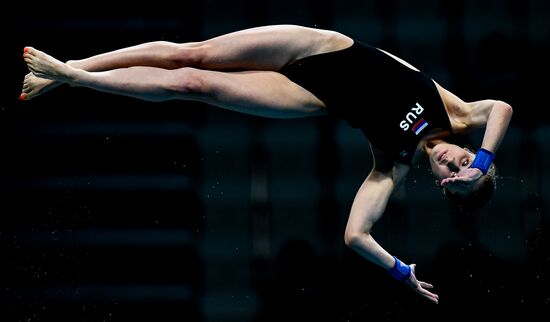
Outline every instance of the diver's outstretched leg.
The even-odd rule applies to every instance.
[[[290,62],[303,57],[329,51],[342,49],[351,45],[352,39],[337,32],[294,25],[273,25],[246,29],[226,34],[200,42],[176,43],[161,41],[151,42],[125,48],[97,55],[81,60],[73,60],[66,62],[70,66],[88,71],[101,71],[136,66],[147,66],[168,69],[175,69],[183,67],[192,67],[211,70],[267,70],[276,71]],[[27,75],[23,85],[23,91],[24,99],[30,99],[48,91],[56,86],[53,80],[36,79],[36,75]]]
[[[25,60],[29,68],[35,76],[75,86],[85,87],[104,92],[132,97],[149,101],[184,100],[196,100],[234,111],[260,116],[280,118],[301,117],[326,114],[325,104],[308,91],[294,83],[278,72],[265,70],[232,72],[205,70],[187,67],[172,70],[155,67],[136,66],[100,72],[90,72],[72,67],[39,50],[28,46]]]

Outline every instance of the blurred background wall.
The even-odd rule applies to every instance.
[[[416,318],[450,321],[477,318],[508,320],[549,314],[549,174],[547,167],[550,129],[546,115],[550,40],[550,3],[542,0],[461,1],[347,0],[208,0],[198,1],[119,3],[115,1],[22,3],[2,12],[2,85],[0,109],[0,321],[366,321],[395,321]],[[77,59],[147,41],[193,42],[251,26],[289,23],[336,30],[385,49],[410,62],[466,101],[491,98],[504,100],[514,106],[514,118],[496,159],[500,177],[496,193],[490,204],[474,217],[458,216],[451,211],[424,167],[414,167],[407,183],[396,192],[372,233],[382,246],[408,263],[417,263],[417,277],[433,284],[441,299],[438,306],[428,303],[344,246],[343,233],[353,196],[372,166],[368,143],[361,133],[343,122],[322,117],[312,119],[274,120],[237,114],[198,103],[180,101],[153,103],[65,86],[29,102],[18,102],[21,84],[27,69],[21,58],[23,46],[34,46],[62,60]],[[464,139],[471,147],[479,147],[483,131]]]

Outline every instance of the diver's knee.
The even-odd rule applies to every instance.
[[[201,67],[203,61],[207,50],[203,42],[197,42],[191,43],[176,44],[173,49],[169,53],[168,59],[176,66],[183,67]]]
[[[207,93],[207,89],[201,75],[200,71],[196,69],[188,67],[184,67],[170,72],[174,75],[170,79],[172,80],[167,83],[167,90],[171,96],[178,98],[201,97]]]

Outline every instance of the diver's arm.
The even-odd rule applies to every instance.
[[[480,147],[494,153],[495,153],[503,139],[505,135],[512,117],[513,111],[512,107],[508,104],[502,101],[496,100],[483,100],[466,104],[469,115],[468,127],[485,127],[485,133]]]

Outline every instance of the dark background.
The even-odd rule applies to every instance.
[[[550,4],[542,0],[443,1],[256,0],[160,1],[127,4],[114,1],[21,3],[2,9],[2,82],[0,116],[0,321],[394,321],[414,319],[439,321],[531,319],[548,316],[550,306],[549,275],[549,174],[547,163],[550,131],[547,114],[550,31]],[[451,211],[424,167],[413,168],[406,184],[396,192],[372,233],[380,244],[407,263],[417,263],[417,277],[434,284],[441,304],[430,304],[343,245],[344,226],[355,193],[372,166],[367,140],[344,122],[324,118],[289,120],[272,120],[232,113],[202,104],[186,102],[153,103],[65,86],[29,102],[19,102],[20,85],[27,70],[21,58],[23,46],[34,46],[62,60],[77,59],[147,41],[164,40],[177,42],[196,41],[244,28],[277,23],[292,23],[336,30],[385,49],[412,63],[466,101],[491,98],[504,100],[514,106],[514,117],[496,160],[500,177],[494,199],[475,216],[460,216]],[[480,146],[483,130],[464,140],[473,147]]]

